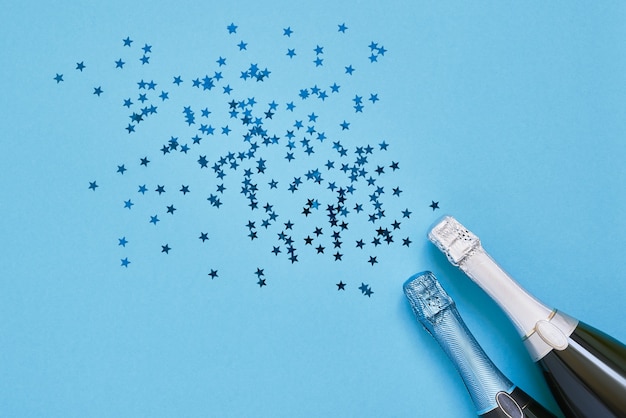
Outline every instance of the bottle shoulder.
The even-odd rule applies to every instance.
[[[621,371],[622,376],[626,377],[626,346],[618,340],[599,330],[583,322],[579,322],[579,324],[571,335],[571,339],[576,342],[587,351],[611,366],[615,370]]]
[[[559,405],[568,416],[579,417],[626,417],[626,371],[623,366],[626,355],[626,347],[618,341],[586,324],[580,323],[570,336],[567,348],[560,350],[552,350],[539,361],[544,371],[544,375]]]

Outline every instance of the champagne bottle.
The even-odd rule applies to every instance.
[[[563,412],[569,417],[626,417],[626,348],[622,343],[600,331],[564,313],[546,306],[527,292],[504,271],[484,250],[478,238],[455,219],[448,216],[439,221],[429,232],[429,239],[446,254],[450,262],[457,266],[498,303],[516,327],[532,359],[542,367],[544,377]]]
[[[510,381],[494,364],[485,353],[467,327],[458,312],[455,303],[445,291],[432,273],[426,270],[409,278],[404,285],[404,291],[417,318],[438,343],[453,363],[462,378],[476,408],[478,416],[488,418],[554,417],[555,416]]]

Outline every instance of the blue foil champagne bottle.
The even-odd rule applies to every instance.
[[[461,318],[452,299],[445,291],[432,273],[427,271],[412,276],[404,285],[404,291],[417,318],[438,343],[454,365],[462,378],[474,404],[478,416],[488,418],[534,418],[553,417],[555,416],[521,389],[515,386],[494,364],[482,349]]]
[[[626,346],[610,336],[566,314],[544,304],[528,293],[501,268],[485,251],[478,237],[449,215],[436,223],[429,233],[429,239],[446,254],[450,262],[457,266],[497,302],[516,327],[532,359],[541,366],[545,378],[560,407],[568,417],[605,418],[626,417]]]

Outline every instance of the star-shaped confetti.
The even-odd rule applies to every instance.
[[[141,212],[142,227],[163,230],[162,241],[151,244],[157,253],[168,254],[173,251],[169,244],[187,240],[204,249],[227,238],[265,246],[264,254],[273,258],[272,270],[313,257],[323,263],[363,263],[374,267],[385,260],[380,247],[408,248],[412,242],[406,231],[412,210],[399,210],[395,201],[403,202],[411,192],[395,173],[402,167],[388,152],[388,139],[357,135],[365,117],[376,120],[377,109],[386,102],[375,77],[362,84],[346,82],[349,77],[364,77],[369,71],[356,72],[356,67],[379,62],[388,51],[378,40],[358,45],[345,34],[348,28],[345,22],[330,26],[335,40],[298,39],[297,27],[286,25],[272,28],[275,44],[260,45],[248,28],[224,21],[226,42],[214,44],[215,54],[204,68],[181,68],[149,42],[137,41],[137,49],[128,35],[107,58],[109,69],[117,74],[116,78],[99,77],[91,94],[99,96],[118,94],[114,101],[127,117],[117,122],[120,132],[136,140],[138,151],[120,150],[120,160],[136,162],[117,166],[119,182],[131,181],[130,188],[138,192],[129,199],[127,187],[119,187],[118,204],[133,213]],[[244,209],[250,214],[240,228],[218,237],[203,231],[224,231],[213,227]],[[274,80],[276,68],[297,64],[301,61],[312,67],[312,73],[293,73],[265,86],[267,80]],[[167,121],[167,133],[159,138],[151,136],[149,127],[155,119]],[[368,284],[348,287],[344,277],[337,285],[337,290],[356,289],[369,298],[374,293]],[[169,228],[173,220],[184,219],[194,227],[191,235]],[[147,68],[164,65],[173,71],[167,77],[153,80]],[[212,279],[217,278],[220,259],[213,255],[209,261],[213,266],[204,271]],[[259,287],[267,287],[266,268],[256,267],[254,273]],[[276,83],[294,84],[290,94],[274,89]],[[263,48],[273,48],[279,53],[271,59]],[[75,70],[82,72],[86,67],[83,61],[78,61]],[[64,81],[63,74],[57,73],[53,80],[58,84]],[[356,52],[337,54],[339,41],[345,48],[339,50]],[[95,180],[89,182],[89,191],[99,187]],[[121,257],[121,266],[127,268],[131,261]],[[316,72],[327,74],[328,78],[322,82]],[[101,70],[90,64],[89,73]],[[118,246],[127,247],[125,236]],[[431,208],[438,209],[438,202],[432,201]],[[133,236],[133,242],[148,238]]]

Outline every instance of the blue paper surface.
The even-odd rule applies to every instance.
[[[6,416],[442,416],[475,416],[471,402],[452,365],[414,318],[401,290],[403,281],[417,271],[432,270],[456,301],[459,311],[487,353],[509,378],[552,410],[556,408],[538,369],[529,359],[512,326],[493,302],[451,265],[425,237],[430,225],[445,213],[453,215],[481,237],[485,247],[508,272],[542,301],[625,341],[622,307],[626,286],[620,266],[626,226],[626,168],[624,5],[576,6],[567,3],[511,5],[413,2],[292,4],[288,2],[182,3],[175,5],[115,2],[97,5],[79,3],[10,5],[0,20],[3,133],[0,163],[2,254],[0,258],[0,414]]]

